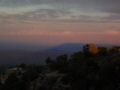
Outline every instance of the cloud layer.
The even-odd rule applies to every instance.
[[[120,20],[120,1],[118,0],[81,0],[0,0],[0,20],[2,21],[9,20],[15,20],[28,22],[37,21],[42,21],[40,20],[47,21],[51,21],[76,22],[113,22],[119,22]]]
[[[38,43],[42,43],[55,44],[69,42],[85,42],[104,43],[119,44],[120,46],[120,39],[119,41],[120,35],[120,0],[0,0],[0,41],[13,41]]]

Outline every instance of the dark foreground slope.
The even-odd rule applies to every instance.
[[[1,75],[7,76],[5,80],[1,79],[0,88],[0,90],[44,90],[119,90],[120,88],[120,54],[117,53],[109,55],[103,55],[91,56],[87,56],[83,53],[79,52],[78,53],[74,53],[69,59],[67,55],[58,56],[55,60],[54,60],[50,58],[47,58],[46,63],[47,64],[43,66],[35,65],[28,65],[22,64],[14,68],[9,68],[11,69],[6,70],[6,73],[1,73]],[[11,73],[7,73],[8,71],[12,71]]]

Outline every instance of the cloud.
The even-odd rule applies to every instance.
[[[108,14],[107,13],[91,12],[87,12],[76,10],[77,9],[72,10],[70,9],[64,10],[56,8],[55,10],[55,8],[43,9],[42,8],[40,9],[35,10],[22,13],[10,14],[6,15],[8,14],[4,15],[0,15],[0,18],[3,20],[15,20],[20,22],[20,21],[24,22],[22,21],[26,22],[39,21],[37,22],[42,21],[53,21],[68,22],[100,22],[104,20],[102,19],[108,16]]]
[[[42,21],[40,20],[47,21],[55,21],[72,22],[111,22],[119,22],[120,18],[120,0],[83,0],[0,0],[0,14],[0,19],[2,18],[3,21],[7,19],[8,21],[8,19],[12,20],[12,19],[20,21],[25,22]]]

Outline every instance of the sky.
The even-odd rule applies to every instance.
[[[107,44],[120,45],[120,0],[0,0],[0,43],[5,42],[13,42],[24,43],[40,45],[53,45],[65,43],[88,43]]]

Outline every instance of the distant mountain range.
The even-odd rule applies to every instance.
[[[37,47],[37,49],[32,51],[32,48],[31,50],[25,49],[24,50],[19,48],[20,49],[12,48],[14,49],[10,49],[6,50],[8,49],[2,50],[4,49],[0,50],[0,64],[4,64],[8,65],[6,64],[10,65],[8,64],[13,65],[22,63],[35,64],[41,64],[45,63],[45,59],[49,56],[52,58],[54,58],[60,55],[66,54],[70,55],[74,53],[75,52],[82,51],[82,48],[84,44],[76,43],[67,43],[69,44],[64,44],[56,46],[43,49]],[[101,46],[110,46],[108,45],[98,45]],[[33,48],[35,48],[34,46]]]
[[[10,44],[9,47],[5,48],[5,46],[3,46],[5,49],[0,50],[0,64],[15,64],[19,63],[17,64],[22,63],[36,63],[34,64],[39,63],[44,63],[45,59],[49,56],[53,58],[54,58],[59,55],[66,54],[70,55],[71,54],[75,52],[81,51],[82,49],[83,44],[74,44],[70,43],[68,44],[64,44],[48,48],[40,50],[42,49],[37,47],[39,49],[35,50],[37,51],[33,50],[34,51],[25,49],[24,50],[19,48],[21,48],[20,46],[17,50],[18,45],[15,49],[13,46],[15,45],[12,46],[14,48],[9,49],[11,46]]]
[[[79,44],[75,43],[67,43],[69,44],[64,44],[52,47],[46,50],[45,51],[53,53],[66,54],[64,53],[71,54],[75,52],[82,51],[82,48],[84,44],[81,44],[77,43]]]

